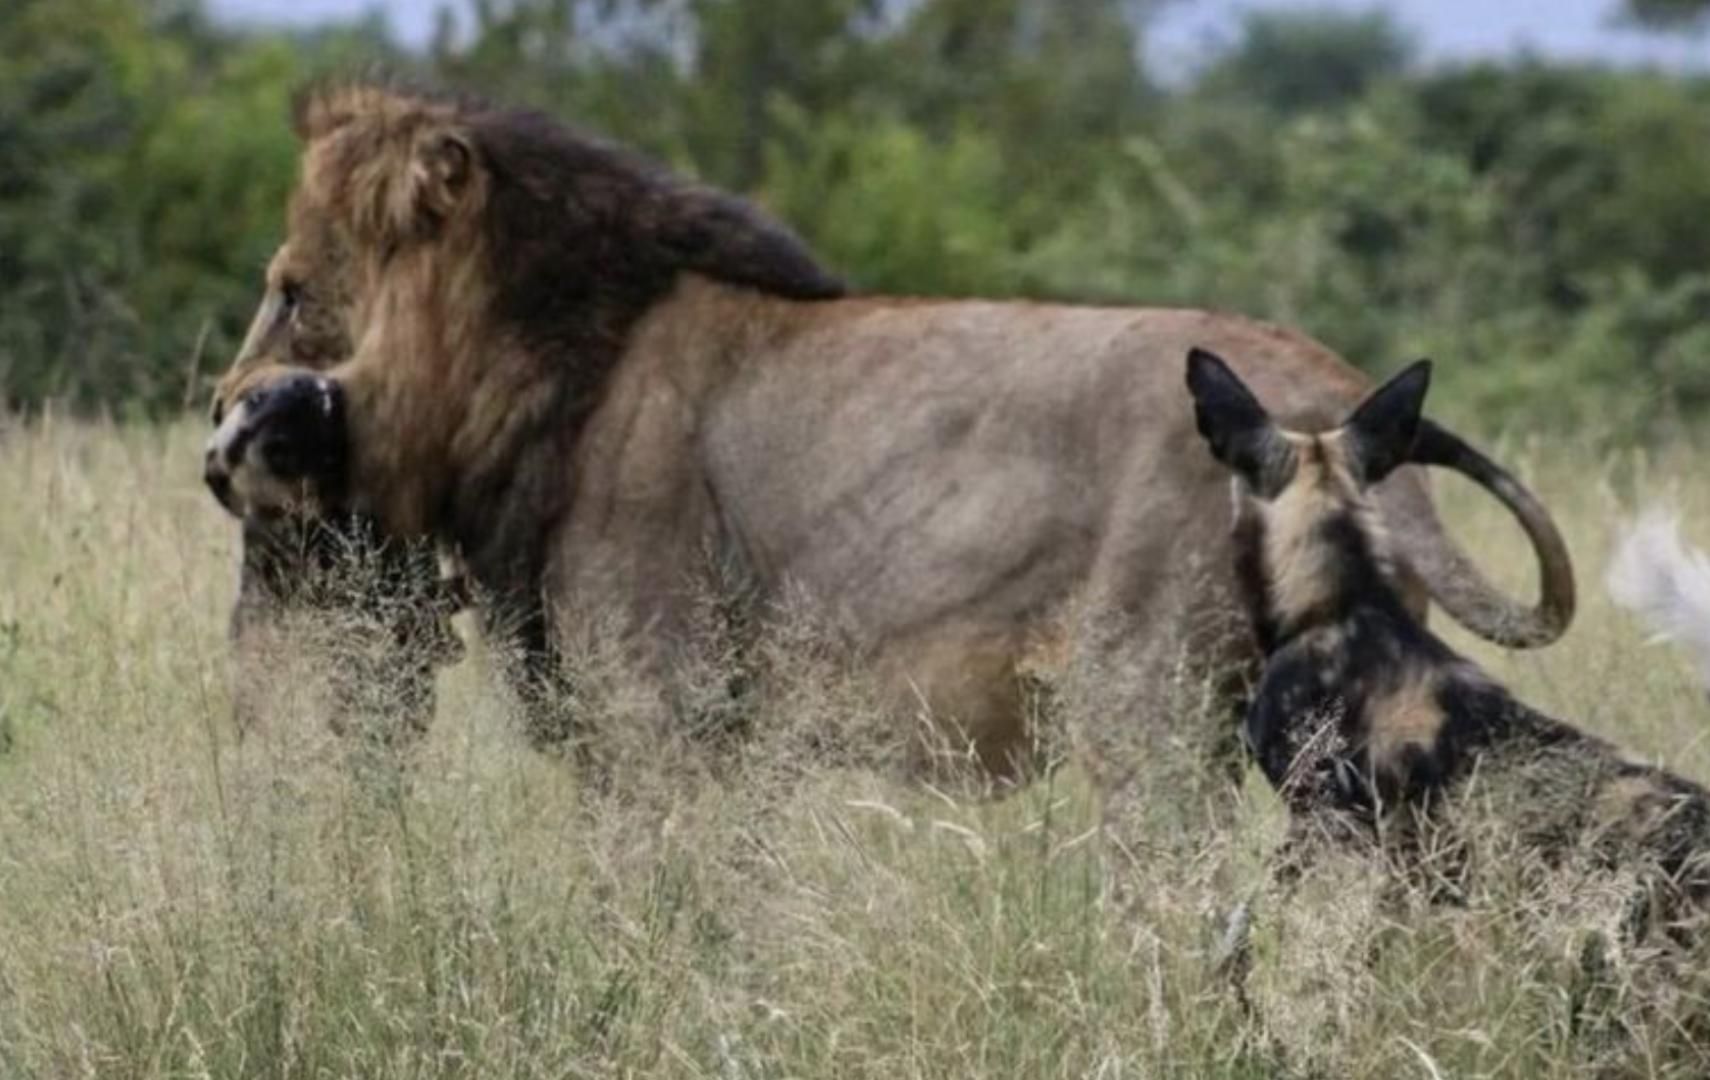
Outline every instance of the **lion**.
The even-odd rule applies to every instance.
[[[692,184],[536,113],[372,82],[320,86],[300,100],[293,120],[304,150],[285,243],[306,266],[330,243],[347,253],[349,356],[324,369],[241,357],[220,383],[206,469],[231,509],[253,515],[269,501],[370,515],[389,537],[429,538],[457,552],[489,632],[505,631],[535,678],[593,634],[615,637],[668,716],[676,677],[708,587],[739,594],[761,614],[804,594],[833,614],[847,652],[880,676],[902,719],[923,713],[965,741],[989,775],[1022,778],[1038,763],[1028,686],[1079,670],[1163,669],[1184,652],[1205,670],[1257,671],[1258,650],[1241,628],[1229,573],[1228,481],[1200,449],[1179,363],[1193,346],[1239,357],[1238,373],[1302,431],[1330,425],[1370,388],[1356,368],[1302,333],[1216,311],[851,295],[786,228],[737,198]],[[1408,601],[1421,617],[1431,599],[1479,636],[1512,647],[1544,646],[1564,633],[1575,609],[1573,567],[1555,525],[1537,503],[1497,490],[1536,548],[1541,598],[1528,608],[1496,591],[1442,530],[1420,466],[1407,466],[1374,491],[1395,539]],[[280,443],[303,460],[328,440],[346,447],[328,471],[282,482],[258,447]],[[1098,710],[1105,728],[1168,724],[1141,699],[1154,678],[1136,678],[1141,697]],[[303,283],[271,275],[260,319]]]

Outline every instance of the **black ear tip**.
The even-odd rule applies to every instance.
[[[1410,381],[1416,385],[1418,397],[1422,400],[1429,390],[1432,378],[1433,365],[1431,360],[1422,358],[1409,366],[1407,373]]]
[[[1229,370],[1227,364],[1217,355],[1199,347],[1195,346],[1190,348],[1187,357],[1186,375],[1190,387],[1200,384],[1207,378],[1214,377]]]
[[[1429,359],[1421,359],[1410,364],[1392,376],[1373,392],[1373,397],[1394,397],[1398,395],[1417,400],[1422,400],[1429,390],[1433,365]]]

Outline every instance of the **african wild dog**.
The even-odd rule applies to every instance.
[[[1366,492],[1402,461],[1456,462],[1504,501],[1525,503],[1524,490],[1485,456],[1420,415],[1431,368],[1421,360],[1370,394],[1341,427],[1314,435],[1282,429],[1224,361],[1198,348],[1188,356],[1187,375],[1199,429],[1217,459],[1234,473],[1236,553],[1241,590],[1267,663],[1244,727],[1251,751],[1289,809],[1291,870],[1314,841],[1378,840],[1392,853],[1417,856],[1424,827],[1446,822],[1447,796],[1467,791],[1472,781],[1506,830],[1551,863],[1577,850],[1640,872],[1644,899],[1678,910],[1678,901],[1710,898],[1710,791],[1663,769],[1630,760],[1611,744],[1526,706],[1418,622],[1397,592],[1387,540]],[[1647,902],[1634,915],[1659,913]]]

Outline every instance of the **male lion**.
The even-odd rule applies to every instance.
[[[225,415],[207,453],[210,480],[241,513],[285,492],[261,446],[278,445],[295,461],[330,438],[349,449],[310,485],[317,499],[371,515],[394,537],[432,537],[458,552],[489,627],[513,629],[539,671],[595,633],[616,633],[669,715],[674,675],[711,576],[765,610],[791,590],[819,603],[906,710],[922,710],[966,738],[990,772],[1013,776],[1030,763],[1024,676],[1158,662],[1180,641],[1206,660],[1256,661],[1252,642],[1219,636],[1239,623],[1228,584],[1227,481],[1199,449],[1178,365],[1196,344],[1241,358],[1240,371],[1291,423],[1309,430],[1340,417],[1369,383],[1326,348],[1294,332],[1217,312],[846,296],[790,233],[733,198],[686,184],[536,114],[377,85],[323,87],[300,102],[295,127],[305,146],[286,246],[301,256],[331,242],[348,251],[350,357],[321,374],[240,358],[216,394]],[[1568,556],[1552,522],[1536,503],[1500,490],[1540,557],[1542,600],[1529,610],[1496,593],[1441,531],[1419,469],[1407,468],[1379,489],[1418,610],[1429,596],[1482,637],[1518,647],[1552,642],[1570,622],[1575,594]],[[1140,725],[1133,700],[1105,713],[1106,727]],[[272,277],[262,313],[295,284]]]

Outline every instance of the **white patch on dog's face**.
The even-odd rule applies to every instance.
[[[280,478],[267,466],[260,453],[261,440],[253,429],[255,410],[253,396],[243,395],[232,404],[205,445],[205,481],[225,508],[240,518],[252,514],[268,515],[286,511],[317,512],[319,503],[308,483]],[[334,387],[330,379],[316,377],[314,407],[323,419],[331,420],[336,408]]]
[[[251,410],[247,398],[240,398],[227,407],[218,425],[205,444],[204,459],[204,480],[223,506],[234,515],[241,517],[247,512],[236,475],[245,471],[242,459],[235,460],[234,447],[248,426]]]

